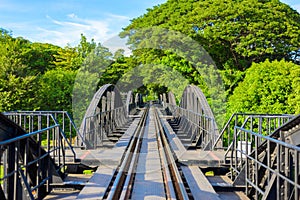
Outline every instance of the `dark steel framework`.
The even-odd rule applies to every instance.
[[[178,136],[184,144],[187,138],[192,146],[194,140],[194,146],[203,150],[224,151],[224,161],[230,165],[230,176],[234,184],[232,185],[245,187],[246,194],[253,200],[267,199],[288,200],[292,199],[296,200],[300,199],[300,163],[299,159],[300,153],[300,116],[268,114],[247,114],[239,113],[233,114],[219,134],[214,117],[206,100],[201,90],[193,86],[188,86],[185,90],[179,106],[175,104],[174,95],[162,95],[163,102],[166,102],[165,106],[173,115],[174,119],[169,121],[177,131]]]
[[[29,133],[38,130],[42,128],[49,127],[51,123],[56,123],[60,125],[60,128],[65,135],[70,145],[69,144],[69,148],[76,147],[81,147],[84,141],[82,135],[76,125],[73,119],[69,113],[65,111],[18,111],[14,112],[8,112],[2,113],[5,115],[21,127],[22,127],[25,132]]]
[[[108,137],[113,134],[113,132],[126,125],[129,120],[128,116],[133,108],[134,109],[137,104],[138,103],[133,101],[133,95],[131,91],[127,94],[125,104],[123,103],[120,92],[114,85],[110,84],[106,84],[99,89],[95,94],[86,112],[83,120],[80,127],[80,131],[82,134],[84,139],[84,143],[86,148],[96,148],[100,146],[103,146],[104,142],[109,141]]]
[[[51,115],[44,114],[49,121],[48,122],[47,127],[42,127],[37,123],[33,123],[33,121],[27,121],[27,117],[24,117],[24,121],[28,122],[28,127],[33,127],[32,132],[27,133],[19,126],[5,116],[0,114],[0,129],[1,133],[0,146],[0,155],[1,163],[0,167],[4,170],[1,176],[0,199],[41,199],[50,192],[52,188],[51,184],[54,183],[62,182],[63,174],[65,167],[65,154],[66,144],[71,147],[60,127],[60,125],[53,119]],[[42,115],[36,118],[42,121]]]
[[[200,148],[205,150],[209,150],[215,142],[219,136],[219,132],[214,116],[210,107],[203,93],[199,87],[192,85],[190,85],[185,88],[179,106],[176,105],[176,101],[174,95],[170,92],[168,93],[168,97],[169,98],[165,99],[167,109],[173,114],[174,118],[170,123],[174,126],[179,127],[179,131],[182,133],[182,137],[184,137],[185,141],[183,141],[189,145],[186,147],[193,147]]]
[[[285,123],[291,116],[251,116],[250,124],[250,128],[246,126],[246,119],[242,126],[235,125],[233,133],[232,142],[228,147],[225,158],[230,160],[231,172],[231,178],[236,185],[246,185],[246,194],[253,199],[283,199],[287,200],[300,198],[300,184],[299,180],[300,174],[300,164],[299,160],[300,152],[300,133],[299,129],[300,121],[300,116],[298,116]],[[259,126],[255,128],[254,123],[252,123],[253,117],[258,117]],[[268,123],[263,123],[263,119],[267,119]],[[274,123],[270,122],[271,119]]]
[[[234,185],[245,187],[246,194],[253,199],[271,199],[298,200],[300,196],[300,115],[296,117],[289,115],[261,114],[243,114],[239,113],[233,114],[223,129],[219,132],[214,116],[203,93],[198,87],[190,85],[185,90],[178,107],[175,98],[171,92],[160,95],[160,101],[165,109],[173,115],[170,122],[177,127],[177,133],[184,141],[188,141],[188,146],[198,148],[204,151],[224,151],[224,159],[230,166],[230,176]],[[129,92],[124,99],[114,85],[108,84],[100,88],[95,94],[82,122],[79,131],[68,113],[59,111],[25,112],[13,112],[0,115],[0,152],[1,166],[4,170],[4,174],[1,178],[0,199],[42,199],[51,189],[51,183],[62,182],[65,166],[66,150],[73,152],[72,157],[75,162],[76,156],[73,147],[97,148],[103,144],[111,134],[121,129],[128,123],[131,111],[143,101],[140,95]],[[8,116],[12,121],[8,120]]]

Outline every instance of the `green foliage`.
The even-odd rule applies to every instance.
[[[79,58],[79,54],[76,50],[75,48],[70,47],[66,47],[63,49],[59,49],[57,53],[57,55],[54,55],[55,59],[53,62],[53,64],[57,67],[55,68],[71,70],[75,70],[79,69],[82,63],[81,59]]]
[[[160,64],[146,64],[144,65],[140,65],[129,70],[126,70],[126,72],[119,81],[118,84],[120,84],[120,89],[124,91],[135,90],[141,88],[140,92],[151,97],[151,100],[155,100],[153,98],[159,94],[171,90],[179,100],[181,96],[184,89],[188,84],[188,80],[183,77],[179,72],[166,65]],[[146,85],[146,88],[142,87]]]
[[[80,70],[85,71],[89,71],[87,72],[97,74],[98,77],[102,76],[101,75],[104,71],[112,62],[112,56],[113,56],[111,52],[109,52],[109,49],[103,46],[99,43],[98,45],[87,54],[82,63]]]
[[[39,84],[40,84],[39,88],[38,97],[38,103],[41,110],[60,110],[71,111],[71,103],[73,87],[76,74],[76,72],[67,70],[57,69],[55,70],[51,70],[46,72],[40,79]]]
[[[73,92],[72,101],[71,103],[74,114],[78,120],[76,120],[79,125],[82,122],[79,120],[83,119],[85,112],[89,105],[95,93],[101,85],[98,83],[101,82],[101,77],[105,75],[105,70],[109,67],[112,62],[112,54],[109,49],[103,46],[99,43],[88,53],[82,62],[81,67],[77,71],[76,79],[75,79]]]
[[[7,35],[3,35],[0,39],[0,77],[3,78],[7,78],[9,74],[13,74],[17,76],[26,76],[26,67],[23,63],[22,56],[23,50],[22,48],[24,44],[28,42],[26,41],[21,38],[12,38],[11,36]]]
[[[3,33],[0,37],[0,111],[5,111],[27,109],[33,110],[38,109],[38,105],[34,104],[35,100],[35,96],[37,83],[37,77],[31,73],[27,73],[30,71],[24,63],[26,62],[25,56],[29,42],[21,38],[12,38],[9,34]]]
[[[51,44],[35,43],[30,43],[28,42],[24,48],[22,55],[22,63],[27,66],[26,67],[26,75],[34,75],[43,74],[47,71],[55,68],[55,65],[53,65],[54,60],[55,62],[55,57],[60,49],[58,46],[55,46]]]
[[[287,58],[289,52],[299,49],[300,37],[299,35],[300,17],[299,13],[291,8],[287,5],[277,0],[268,0],[264,1],[250,0],[236,1],[232,0],[222,1],[217,0],[197,1],[169,0],[166,3],[148,10],[146,14],[133,20],[132,22],[125,30],[122,34],[131,36],[136,34],[136,30],[143,28],[157,26],[173,30],[178,31],[191,37],[200,43],[209,53],[213,58],[219,68],[223,69],[224,64],[228,62],[232,63],[241,70],[248,68],[254,60],[256,62],[264,61],[267,57],[271,60]]]
[[[0,111],[23,110],[35,110],[39,108],[37,104],[36,105],[35,93],[37,89],[36,84],[36,76],[18,77],[17,76],[12,74],[8,74],[7,79],[2,79],[0,82]]]
[[[72,93],[72,99],[70,99],[70,105],[72,105],[73,116],[75,116],[76,124],[79,125],[84,116],[85,112],[97,89],[97,83],[99,79],[98,75],[97,74],[86,71],[79,70],[77,73],[75,81],[73,85],[74,85]]]
[[[291,62],[287,62],[283,60],[270,62],[268,59],[265,62],[255,63],[246,71],[245,79],[239,83],[238,87],[234,90],[233,95],[229,97],[228,106],[228,115],[235,112],[270,113],[291,113],[289,114],[299,113],[300,102],[299,99],[299,80],[300,74],[299,65],[294,64]]]
[[[129,71],[132,65],[132,58],[122,56],[117,59],[116,59],[105,68],[102,73],[98,84],[99,86],[110,83],[111,84],[117,84],[121,77]],[[124,90],[124,87],[123,88]]]
[[[132,44],[133,52],[133,57],[138,64],[132,67],[138,68],[133,70],[132,75],[126,80],[136,83],[147,85],[149,91],[153,90],[154,86],[152,82],[159,84],[168,88],[168,90],[172,90],[177,98],[179,100],[185,86],[190,83],[202,86],[206,91],[208,87],[205,82],[206,69],[209,64],[212,63],[207,57],[205,52],[201,46],[190,38],[180,33],[157,27],[147,28],[135,31],[135,32],[130,38],[130,43]],[[138,75],[141,80],[136,80]]]
[[[4,172],[4,166],[2,165],[0,165],[0,179],[2,179],[3,178],[5,173]],[[0,183],[1,184],[4,182],[1,180]]]
[[[297,114],[300,114],[300,68],[298,65],[297,67],[293,67],[295,68],[291,71],[291,78],[292,76],[291,85],[292,89],[293,87],[293,92],[289,95],[288,100],[288,105],[294,109],[291,111]]]
[[[59,50],[57,55],[55,55],[56,60],[52,63],[58,68],[72,70],[74,71],[79,69],[82,65],[87,56],[97,47],[93,39],[91,42],[88,42],[86,37],[85,36],[81,34],[81,39],[79,45],[76,47],[70,47],[68,46],[63,49]]]
[[[4,111],[19,110],[65,110],[71,113],[75,110],[76,119],[83,115],[90,101],[98,87],[106,83],[116,83],[127,68],[130,59],[123,56],[124,51],[120,50],[114,55],[105,47],[100,44],[96,44],[94,40],[88,41],[85,36],[81,35],[81,40],[78,46],[61,48],[50,44],[33,43],[22,38],[13,38],[9,32],[1,28],[0,35],[0,112]]]
[[[213,59],[221,73],[227,92],[227,96],[231,95],[238,82],[244,78],[244,71],[251,66],[252,62],[261,62],[268,58],[270,60],[292,59],[290,53],[299,49],[300,39],[300,17],[299,13],[278,0],[267,0],[263,1],[251,0],[236,1],[232,0],[221,1],[217,0],[196,1],[190,0],[170,0],[159,6],[149,9],[147,13],[133,20],[131,24],[125,28],[121,35],[124,36],[129,36],[129,44],[131,44],[133,49],[138,48],[138,43],[148,43],[142,40],[141,35],[147,38],[147,31],[139,31],[155,27],[177,31],[191,38],[205,49]],[[138,55],[135,51],[135,56],[139,56],[143,61],[153,57],[149,52],[142,54],[140,50]],[[199,79],[199,74],[195,73],[195,70],[189,71],[190,67],[185,65],[181,65],[183,69],[189,72],[188,77],[194,76]],[[174,46],[183,46],[180,40],[173,40]],[[157,40],[148,40],[149,43],[156,44]],[[202,86],[201,81],[195,82],[190,82]],[[161,41],[171,41],[167,38]],[[192,46],[185,49],[192,50]],[[176,61],[177,65],[183,64]],[[155,31],[153,35],[158,34]],[[164,43],[160,46],[164,47]]]

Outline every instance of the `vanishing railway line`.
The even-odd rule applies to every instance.
[[[104,198],[111,199],[120,199],[118,198],[129,196],[132,187],[134,176],[133,170],[134,170],[136,165],[137,159],[137,154],[140,150],[141,142],[145,125],[147,117],[148,109],[146,109],[143,113],[140,121],[132,139],[122,159],[122,162],[111,181],[110,187],[107,190],[104,196]]]
[[[149,107],[144,110],[137,128],[117,170],[116,171],[104,195],[104,199],[134,199],[148,196],[149,197],[159,196],[163,199],[192,199],[191,195],[189,196],[180,174],[179,170],[173,157],[173,154],[170,148],[161,123],[157,109],[154,107]],[[155,191],[145,182],[150,180],[148,179],[156,180],[158,185],[164,186]],[[151,153],[150,157],[157,159],[144,162],[149,156]],[[142,147],[152,145],[151,149],[146,149]],[[165,193],[165,197],[160,195]],[[145,179],[141,180],[142,175]],[[140,170],[141,168],[145,168],[145,170]]]

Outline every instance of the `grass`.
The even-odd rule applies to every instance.
[[[43,147],[47,147],[48,141],[47,139],[43,139],[41,142],[41,146]],[[72,140],[72,145],[74,145],[75,140],[76,142],[76,137],[73,137]],[[53,145],[53,141],[51,138],[49,143],[50,145],[51,148]]]
[[[214,172],[213,171],[209,171],[205,173],[205,176],[214,176]]]
[[[83,173],[84,174],[88,175],[93,174],[93,170],[84,170]]]
[[[4,176],[4,166],[2,165],[0,165],[0,179],[2,179]],[[0,180],[0,184],[4,183],[3,182],[3,181],[4,180]]]

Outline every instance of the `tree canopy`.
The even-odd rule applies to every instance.
[[[135,32],[131,30],[137,30],[143,28],[157,26],[181,32],[199,42],[209,53],[217,64],[218,68],[223,69],[228,63],[230,67],[236,67],[242,70],[250,67],[252,62],[259,62],[263,61],[267,58],[271,60],[279,60],[283,58],[289,59],[288,53],[300,49],[300,14],[287,5],[277,0],[266,0],[262,1],[252,0],[244,0],[240,1],[232,0],[226,0],[222,1],[216,0],[197,1],[191,0],[170,0],[163,4],[155,7],[142,16],[134,19],[130,25],[126,27],[123,34],[132,36],[134,37]]]
[[[15,38],[6,30],[1,29],[0,40],[0,111],[23,110],[64,110],[72,112],[72,105],[73,91],[76,79],[79,69],[83,70],[86,69],[90,73],[97,73],[95,88],[85,88],[86,90],[91,89],[91,94],[97,90],[97,82],[104,84],[119,78],[122,74],[114,74],[111,70],[115,71],[116,66],[121,66],[124,61],[118,60],[112,64],[112,59],[113,55],[108,50],[108,49],[100,44],[96,44],[93,40],[88,41],[84,35],[81,35],[81,40],[77,47],[73,47],[67,46],[63,48],[51,44],[37,43],[33,43],[21,37]],[[107,72],[101,70],[101,64],[107,68]],[[103,77],[100,81],[100,73],[103,73]],[[114,78],[110,77],[109,74],[114,75]],[[83,95],[87,91],[82,91]],[[118,52],[119,57],[122,54]],[[120,72],[121,70],[117,67]]]
[[[79,107],[77,115],[82,115],[95,91],[105,83],[119,84],[124,90],[135,89],[152,97],[160,92],[173,91],[178,100],[185,85],[190,84],[198,85],[204,92],[213,110],[217,115],[217,119],[224,119],[225,114],[229,115],[233,112],[288,113],[300,113],[300,107],[300,55],[300,14],[279,0],[178,0],[169,0],[148,10],[145,14],[132,20],[119,35],[127,38],[133,54],[129,56],[124,55],[124,50],[119,50],[113,53],[106,47],[92,39],[88,41],[84,34],[76,47],[67,46],[63,48],[50,44],[32,42],[20,37],[14,38],[10,32],[0,28],[0,111],[21,110],[62,110],[73,111],[74,103]],[[228,106],[224,105],[228,98]]]
[[[240,112],[245,113],[249,112],[266,113],[300,113],[299,89],[300,81],[300,66],[291,62],[287,62],[283,60],[270,62],[268,59],[264,62],[258,63],[253,63],[251,67],[246,71],[246,75],[243,81],[240,82],[238,86],[234,91],[233,95],[229,97],[228,104],[228,113]]]
[[[212,58],[220,72],[227,91],[228,95],[232,93],[238,82],[243,79],[245,70],[250,67],[253,62],[261,62],[268,58],[270,61],[284,59],[299,62],[299,57],[295,56],[300,48],[300,16],[298,12],[294,10],[289,6],[277,0],[266,0],[262,1],[254,0],[244,0],[240,1],[232,0],[226,0],[222,1],[216,0],[197,1],[191,0],[169,0],[165,3],[154,7],[140,17],[133,19],[131,24],[127,26],[121,34],[121,36],[128,36],[133,49],[137,47],[136,43],[141,41],[140,34],[141,31],[151,27],[157,27],[169,30],[177,31],[191,38],[205,49]],[[139,56],[145,60],[146,55],[152,58],[147,49],[143,56]],[[142,31],[142,35],[146,35],[146,31]],[[194,72],[189,73],[194,75]],[[198,82],[191,82],[196,84]]]

